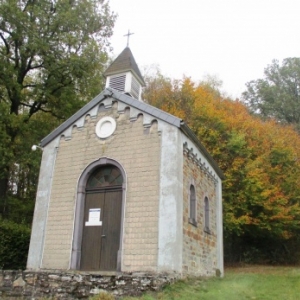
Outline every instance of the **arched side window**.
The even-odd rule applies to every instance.
[[[193,224],[195,226],[197,225],[196,214],[196,196],[195,189],[194,185],[190,185],[189,205],[189,223]]]
[[[204,231],[210,233],[209,220],[209,201],[208,197],[205,197],[204,201],[204,205],[205,215],[204,213],[205,218],[204,222],[205,226],[204,227]]]

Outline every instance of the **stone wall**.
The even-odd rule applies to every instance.
[[[126,273],[115,275],[104,275],[74,272],[46,271],[33,272],[31,271],[16,271],[0,270],[0,299],[8,299],[6,300],[21,299],[28,300],[49,298],[70,300],[83,299],[93,296],[102,292],[107,292],[113,294],[117,299],[122,296],[129,295],[137,296],[147,291],[156,291],[160,289],[164,286],[174,282],[178,277],[175,275],[155,275],[139,273]]]
[[[192,156],[188,149],[185,149],[184,154],[184,186],[183,191],[184,195],[183,220],[183,273],[186,274],[198,276],[213,276],[218,273],[217,266],[217,237],[216,214],[216,187],[215,182],[211,176],[199,164],[193,155]],[[196,224],[191,224],[189,220],[189,206],[190,188],[191,184],[195,186],[196,200]],[[205,219],[205,211],[204,200],[207,196],[209,200],[209,230],[205,230],[204,217]]]

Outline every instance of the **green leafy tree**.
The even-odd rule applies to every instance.
[[[81,107],[84,103],[100,92],[103,86],[102,70],[108,59],[109,47],[109,42],[116,16],[110,10],[108,2],[103,0],[0,0],[0,156],[0,205],[2,213],[10,196],[16,194],[21,198],[26,197],[26,193],[31,196],[34,192],[29,193],[32,189],[32,181],[36,180],[36,175],[32,175],[32,171],[38,171],[31,166],[39,164],[28,153],[30,149],[30,143],[35,143],[39,140],[57,124],[57,119],[64,120]]]
[[[273,60],[272,64],[267,66],[264,72],[265,75],[263,79],[253,80],[246,84],[247,88],[247,91],[243,93],[243,97],[251,111],[260,115],[265,118],[274,118],[282,123],[294,124],[300,130],[300,58],[294,58],[285,58],[283,61],[281,66],[277,60]]]

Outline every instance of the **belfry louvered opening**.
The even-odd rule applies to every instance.
[[[140,85],[137,80],[133,77],[132,76],[131,89],[131,93],[134,98],[139,99],[140,89]]]
[[[117,90],[117,91],[124,92],[125,90],[125,84],[126,76],[125,74],[123,75],[116,76],[114,77],[110,77],[109,83],[109,87],[110,87]]]

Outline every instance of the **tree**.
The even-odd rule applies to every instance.
[[[221,95],[217,86],[206,81],[196,84],[188,78],[181,80],[173,80],[164,78],[160,75],[152,80],[148,79],[150,83],[145,91],[145,98],[148,102],[176,115],[185,120],[216,161],[226,176],[223,185],[224,222],[224,235],[225,257],[226,261],[236,261],[245,260],[255,262],[300,262],[299,250],[300,244],[299,236],[300,226],[300,191],[299,187],[300,169],[300,136],[291,126],[280,124],[274,120],[268,120],[264,121],[250,114],[246,106],[240,101],[234,101]]]
[[[47,130],[57,125],[56,119],[63,120],[68,117],[99,92],[103,86],[102,70],[108,58],[109,42],[116,16],[111,11],[106,0],[0,0],[0,130],[0,192],[0,206],[4,204],[10,194],[21,193],[20,188],[27,192],[30,185],[13,187],[20,179],[16,179],[25,169],[30,171],[31,157],[25,153],[31,150],[28,142],[36,142],[41,139]],[[23,177],[30,177],[27,172]],[[27,136],[26,142],[22,136]]]
[[[283,61],[281,66],[277,60],[273,60],[272,64],[267,66],[264,72],[265,75],[263,79],[254,80],[247,83],[247,91],[243,93],[243,97],[246,103],[253,113],[259,114],[264,118],[274,118],[282,123],[294,124],[300,131],[300,58],[285,58]]]

